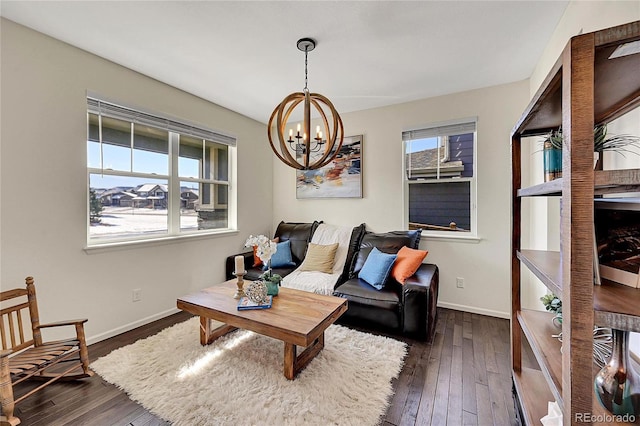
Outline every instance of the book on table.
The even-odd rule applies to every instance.
[[[272,304],[272,300],[273,296],[267,296],[267,298],[264,302],[260,303],[256,303],[250,300],[248,297],[244,296],[239,300],[237,308],[239,310],[265,309],[271,308]]]

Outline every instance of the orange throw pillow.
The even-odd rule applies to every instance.
[[[414,249],[404,246],[398,251],[396,260],[392,269],[391,274],[394,279],[403,285],[409,277],[413,276],[420,266],[427,255],[428,251]]]
[[[253,266],[255,268],[263,266],[263,263],[261,259],[257,256],[257,246],[253,246],[253,257],[254,261]],[[276,243],[280,242],[278,237],[275,238],[270,241],[272,241]]]

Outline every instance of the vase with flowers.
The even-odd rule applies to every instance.
[[[271,240],[264,235],[260,235],[256,236],[250,235],[245,243],[245,247],[255,247],[255,252],[265,266],[266,271],[258,277],[265,283],[268,295],[277,296],[282,278],[279,274],[273,274],[271,267],[271,259],[277,250],[277,243]]]

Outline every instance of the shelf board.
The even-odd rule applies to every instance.
[[[535,185],[530,187],[524,188],[518,190],[518,197],[539,196],[562,195],[562,177],[554,180]]]
[[[552,336],[560,333],[561,329],[554,326],[552,322],[553,314],[548,312],[544,312],[532,310],[523,310],[518,313],[518,320],[540,367],[543,375],[547,381],[547,385],[556,401],[562,404],[562,365],[561,342]]]
[[[548,402],[552,402],[555,400],[547,385],[547,383],[541,371],[528,368],[523,368],[518,372],[513,372],[514,383],[520,404],[522,408],[524,420],[526,425],[541,425],[540,419],[548,414]]]
[[[562,274],[560,252],[536,250],[522,250],[518,252],[518,258],[533,272],[535,276],[539,278],[552,293],[562,299]]]
[[[594,172],[594,195],[601,195],[615,193],[640,192],[640,169],[624,169],[620,170],[603,170]],[[561,196],[562,192],[563,178],[557,179],[528,187],[519,189],[517,193],[519,197],[542,196]]]
[[[624,169],[620,170],[608,170],[596,171],[594,175],[594,194],[599,195],[614,193],[636,192],[640,192],[640,169]]]
[[[604,280],[601,286],[594,286],[594,299],[595,321],[598,325],[637,332],[640,332],[640,289],[634,288]]]

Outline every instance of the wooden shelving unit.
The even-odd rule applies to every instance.
[[[640,332],[640,290],[604,281],[602,286],[593,286],[593,211],[595,195],[640,191],[640,169],[593,171],[593,125],[609,122],[638,107],[640,103],[640,53],[609,59],[618,46],[640,40],[640,20],[627,24],[574,37],[570,40],[513,130],[511,148],[512,156],[512,365],[514,382],[526,424],[541,424],[539,419],[547,413],[547,402],[555,400],[561,405],[565,425],[577,424],[580,413],[607,414],[597,401],[593,389],[594,374],[592,332],[594,324]],[[562,252],[521,249],[522,197],[562,196],[561,230]],[[542,135],[562,126],[564,136],[563,156],[563,178],[523,188],[521,184],[521,144],[524,137]],[[551,336],[561,331],[552,325],[550,313],[521,309],[521,267],[526,267],[563,301],[562,343]],[[541,370],[522,367],[522,348],[526,341],[531,347]]]

